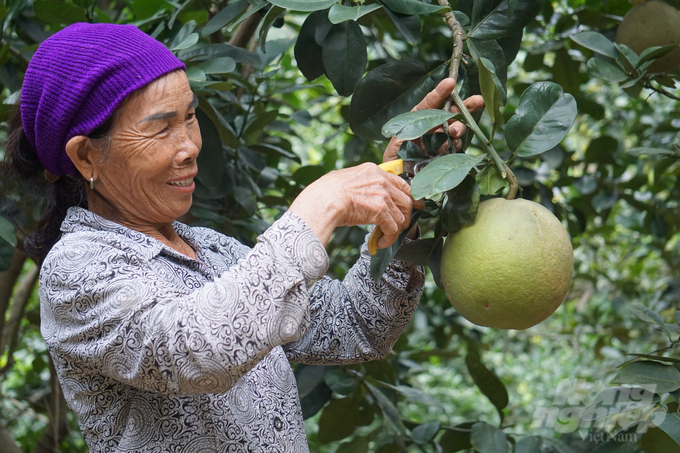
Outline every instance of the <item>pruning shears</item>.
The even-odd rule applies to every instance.
[[[382,163],[378,166],[383,170],[398,176],[403,175],[407,177],[409,181],[420,171],[439,156],[436,156],[429,159],[421,160],[408,160],[398,159]],[[378,243],[384,234],[380,226],[376,226],[370,234],[368,242],[368,250],[371,255],[376,255],[378,248]]]

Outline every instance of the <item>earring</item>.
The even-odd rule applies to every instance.
[[[93,192],[94,190],[94,180],[92,176],[90,179],[90,188]]]

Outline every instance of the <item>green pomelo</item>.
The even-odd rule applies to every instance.
[[[549,210],[534,202],[522,199],[510,200],[496,198],[481,202],[475,221],[447,238],[442,255],[441,272],[443,284],[450,302],[463,317],[478,325],[504,329],[526,329],[539,323],[551,315],[562,302],[571,284],[573,268],[573,250],[569,236],[561,223]]]
[[[641,3],[632,8],[625,16],[618,28],[616,41],[629,47],[638,54],[650,47],[661,46],[673,44],[680,44],[680,11],[663,2],[654,0]],[[680,48],[656,60],[646,71],[653,73],[670,73],[676,70],[680,65]]]

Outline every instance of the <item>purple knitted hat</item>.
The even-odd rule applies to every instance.
[[[65,151],[66,142],[76,135],[87,135],[105,122],[128,95],[157,78],[178,69],[185,69],[185,65],[161,43],[131,25],[77,23],[67,27],[44,41],[39,47],[28,65],[21,92],[21,113],[23,128],[27,138],[46,170],[57,176],[67,174],[77,176],[78,172]]]

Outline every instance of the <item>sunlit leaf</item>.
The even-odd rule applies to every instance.
[[[6,241],[13,246],[16,246],[17,243],[14,225],[8,220],[0,215],[0,237]]]
[[[629,364],[618,373],[614,380],[617,383],[644,386],[651,389],[657,393],[664,393],[674,391],[680,389],[680,371],[673,366],[667,365],[652,361],[637,361]]]
[[[450,154],[438,158],[431,163],[416,175],[412,181],[412,195],[414,199],[429,198],[433,198],[437,195],[452,189],[462,182],[472,168],[473,168],[485,159],[485,155],[473,156],[466,154]]]
[[[442,110],[428,109],[412,112],[408,112],[397,116],[389,121],[383,126],[382,131],[383,136],[389,138],[393,136],[403,140],[411,140],[420,137],[432,129],[442,125],[455,116],[455,115]]]
[[[530,86],[522,95],[514,116],[508,122],[506,128],[506,140],[510,149],[523,157],[532,156],[546,151],[559,144],[571,128],[575,120],[577,113],[576,103],[572,95],[563,93],[562,87],[552,82],[539,82]]]
[[[382,8],[382,5],[376,4],[353,6],[345,6],[335,3],[330,9],[328,16],[330,23],[337,24],[346,21],[353,20],[355,21],[364,16],[378,9]]]
[[[350,106],[349,124],[354,133],[368,140],[384,140],[381,131],[382,126],[388,121],[398,115],[409,111],[425,97],[445,76],[447,72],[447,67],[445,63],[432,67],[410,60],[402,60],[394,62],[387,63],[369,72],[356,87]]]
[[[308,11],[308,12],[326,9],[337,2],[339,0],[268,0],[271,4],[292,10],[299,11]]]

